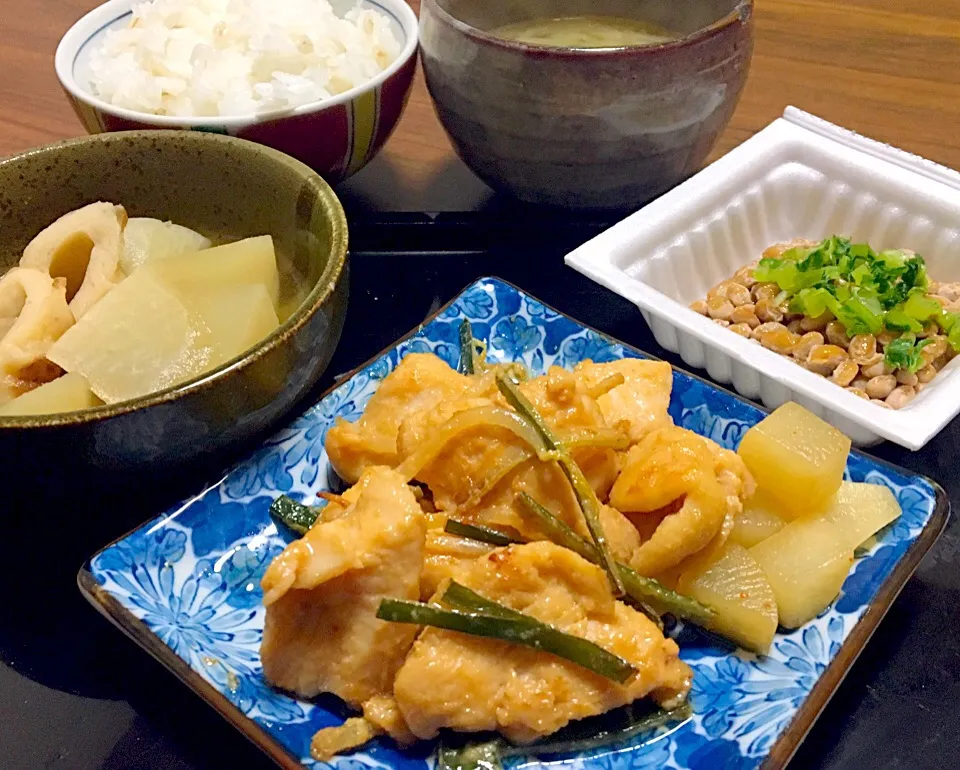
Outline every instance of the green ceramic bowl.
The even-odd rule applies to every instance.
[[[209,235],[235,238],[272,234],[279,254],[289,259],[306,284],[307,297],[278,330],[250,351],[205,375],[172,388],[128,402],[50,416],[0,418],[0,459],[7,478],[28,478],[31,484],[62,483],[89,470],[148,472],[171,470],[244,442],[268,428],[314,384],[328,364],[341,334],[347,302],[347,225],[343,211],[332,189],[311,169],[277,151],[243,140],[201,132],[137,131],[90,136],[37,149],[0,162],[0,273],[16,264],[25,245],[39,231],[65,213],[93,201],[104,200],[122,204],[130,216],[149,216],[173,221]]]

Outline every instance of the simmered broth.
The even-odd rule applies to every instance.
[[[492,30],[492,34],[507,39],[534,45],[583,49],[657,45],[676,38],[674,34],[656,24],[635,19],[613,16],[584,15],[578,16],[530,19],[511,23]]]

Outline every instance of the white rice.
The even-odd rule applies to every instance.
[[[327,0],[153,0],[135,5],[130,27],[107,31],[103,42],[90,56],[91,84],[94,94],[110,104],[140,112],[184,117],[237,116],[287,109],[330,97],[367,82],[390,65],[402,50],[385,14],[355,7],[339,18]]]

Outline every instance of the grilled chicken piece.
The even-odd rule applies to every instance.
[[[420,575],[423,560],[426,519],[412,492],[398,472],[375,466],[364,472],[359,496],[340,518],[316,523],[304,537],[290,544],[270,565],[262,581],[266,616],[261,655],[265,676],[273,684],[304,697],[331,692],[358,709],[372,697],[391,694],[394,677],[416,634],[416,627],[383,622],[374,617],[382,597],[418,600]]]
[[[377,465],[395,467],[401,460],[396,443],[401,423],[410,415],[435,409],[441,404],[461,397],[471,387],[471,379],[456,372],[435,355],[411,353],[383,381],[367,405],[361,417],[354,423],[339,419],[327,433],[325,447],[331,463],[338,474],[349,482],[356,482],[365,468]]]
[[[438,509],[452,512],[462,508],[473,508],[507,476],[534,453],[529,446],[507,429],[492,425],[484,425],[465,431],[451,440],[440,456],[417,472],[417,479],[429,485]],[[554,367],[545,375],[521,384],[520,388],[550,426],[561,435],[581,429],[595,429],[608,427],[596,402],[587,392],[583,383],[566,370]],[[400,426],[398,442],[401,457],[408,457],[441,426],[461,412],[483,406],[509,407],[496,391],[491,378],[471,378],[476,383],[461,399],[442,403],[432,408],[411,412]],[[588,447],[575,450],[573,455],[599,496],[604,499],[615,479],[620,468],[616,453],[609,449]]]
[[[439,456],[417,472],[416,478],[429,486],[437,509],[452,512],[465,505],[469,507],[478,503],[503,475],[533,455],[534,450],[507,429],[493,425],[485,424],[460,433],[445,444]],[[404,420],[399,429],[397,446],[401,457],[410,457],[442,427],[457,415],[472,409],[487,407],[507,408],[497,403],[492,393],[490,398],[472,396],[442,403],[433,408],[412,414]]]
[[[402,745],[408,745],[414,743],[416,738],[410,731],[403,717],[395,700],[391,694],[375,696],[364,703],[363,710],[364,719],[378,730],[385,733]]]
[[[443,583],[449,579],[458,579],[459,572],[478,558],[486,555],[493,551],[495,546],[482,542],[449,534],[443,529],[447,516],[438,514],[429,517],[428,529],[426,534],[425,555],[420,586],[421,600],[428,601]]]
[[[120,258],[123,251],[123,233],[127,220],[127,215],[123,207],[103,202],[97,202],[65,214],[38,234],[25,248],[20,262],[21,266],[39,269],[54,277],[65,278],[70,310],[77,321],[102,297],[124,278],[120,265]]]
[[[582,428],[614,427],[618,421],[607,419],[599,405],[599,401],[590,394],[588,384],[584,378],[564,369],[554,366],[544,375],[521,385],[520,389],[554,431],[560,434]],[[596,448],[575,449],[571,453],[599,498],[605,500],[619,472],[619,464],[616,452],[610,449]]]
[[[611,375],[621,374],[625,381],[597,397],[597,403],[607,423],[613,425],[624,421],[628,423],[632,443],[638,442],[649,432],[673,424],[668,412],[672,386],[672,368],[667,362],[632,359],[628,358],[601,364],[585,361],[575,366],[574,373],[584,379],[588,389],[596,387]]]
[[[397,675],[393,691],[397,706],[413,736],[432,739],[442,727],[469,732],[497,730],[513,741],[523,743],[551,734],[573,720],[599,714],[649,695],[667,705],[681,701],[689,690],[692,672],[678,657],[678,645],[664,636],[646,616],[612,599],[603,571],[571,552],[546,541],[496,550],[459,572],[459,581],[481,594],[565,631],[588,639],[631,662],[639,672],[622,686],[552,655],[516,645],[433,628],[424,629]]]
[[[743,510],[743,500],[754,493],[754,481],[738,455],[688,430],[673,426],[650,433],[628,452],[623,469],[611,492],[611,504],[631,517],[643,531],[648,529],[642,519],[648,516],[654,520],[653,532],[631,557],[629,564],[643,575],[657,575],[705,548],[722,529],[725,521],[729,522]]]

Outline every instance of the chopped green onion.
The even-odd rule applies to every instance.
[[[790,312],[802,314],[812,318],[820,316],[833,305],[837,305],[836,299],[825,288],[807,288],[800,291],[790,302],[789,308]]]
[[[885,360],[888,365],[894,368],[900,368],[909,369],[912,362],[912,358],[914,346],[914,335],[906,333],[891,341],[885,348]]]
[[[270,515],[298,534],[303,535],[307,532],[317,519],[319,514],[318,510],[304,505],[285,495],[281,495],[272,502],[269,511]]]
[[[453,609],[468,612],[472,612],[497,617],[515,619],[525,619],[529,617],[520,612],[488,599],[452,579],[441,598],[441,602]]]
[[[905,314],[918,321],[925,321],[940,314],[942,308],[938,302],[928,297],[922,293],[914,293],[907,298],[902,309]]]
[[[573,752],[592,751],[616,745],[622,745],[639,735],[675,722],[687,721],[694,713],[688,701],[671,710],[651,709],[647,702],[641,701],[630,704],[622,710],[573,723],[556,734],[528,746],[501,749],[502,755],[506,757],[518,755],[541,756]]]
[[[887,328],[893,331],[910,332],[921,332],[924,326],[916,319],[912,317],[903,309],[895,308],[885,313],[884,322]]]
[[[954,351],[960,351],[960,319],[960,313],[941,310],[937,320],[942,329],[946,332],[948,341]]]
[[[888,268],[898,268],[903,267],[905,260],[905,255],[903,251],[899,250],[884,250],[878,255]]]
[[[858,284],[858,285],[866,283],[869,278],[871,277],[872,273],[870,266],[866,263],[862,263],[851,271],[850,276],[854,283]]]
[[[885,347],[885,361],[888,366],[895,369],[904,369],[911,372],[915,372],[922,368],[925,364],[920,352],[926,345],[930,344],[933,340],[926,339],[916,342],[915,334],[911,332],[905,332],[900,337],[893,340]]]
[[[699,602],[669,589],[654,579],[642,576],[628,566],[616,563],[628,597],[646,612],[656,615],[667,612],[706,628],[711,628],[715,612]],[[594,546],[579,535],[527,493],[523,492],[519,495],[520,501],[529,512],[535,516],[551,542],[571,550],[592,563],[599,564],[599,554]]]
[[[849,240],[835,235],[822,241],[814,248],[796,247],[785,252],[780,259],[762,258],[753,272],[755,280],[774,283],[781,289],[775,300],[778,305],[786,304],[790,312],[816,317],[829,310],[851,335],[863,333],[878,334],[885,328],[901,331],[916,330],[916,324],[939,314],[934,302],[923,295],[929,283],[922,257],[900,250],[889,250],[878,254],[866,244],[851,244]],[[913,321],[903,320],[902,311]],[[888,321],[887,316],[893,311],[893,317]]]
[[[463,319],[459,327],[460,361],[460,368],[463,373],[469,375],[475,374],[475,366],[474,359],[475,347],[471,324],[468,319]]]
[[[490,528],[470,524],[453,519],[447,519],[443,530],[450,534],[498,546],[505,546],[522,543],[524,541],[513,538],[506,534]]]
[[[437,759],[437,770],[502,770],[501,746],[505,745],[502,739],[496,738],[488,741],[469,743],[459,747],[448,747],[442,740],[438,748]]]
[[[618,683],[624,683],[636,674],[636,669],[627,661],[586,639],[565,633],[534,618],[518,613],[519,617],[493,615],[444,609],[428,604],[388,598],[382,600],[377,612],[377,618],[385,621],[430,626],[476,636],[495,639],[524,646],[555,655]],[[509,608],[499,606],[509,613]]]
[[[648,700],[641,700],[607,713],[574,722],[554,734],[531,744],[513,745],[498,737],[454,747],[449,746],[442,740],[438,749],[437,770],[502,770],[504,757],[541,757],[562,754],[588,752],[615,746],[624,746],[638,736],[673,723],[687,721],[693,714],[688,702],[670,710],[651,708]]]
[[[766,283],[770,282],[775,283],[782,289],[788,291],[793,291],[798,270],[794,261],[787,259],[767,259],[761,260],[754,272],[754,277],[757,281]]]
[[[866,293],[857,292],[842,304],[844,308],[856,321],[851,325],[857,327],[856,333],[864,333],[858,330],[863,329],[872,334],[879,334],[883,328],[883,309],[878,299]],[[855,331],[849,327],[847,331]]]
[[[502,373],[496,379],[498,388],[509,404],[536,429],[549,449],[557,453],[557,461],[572,487],[584,517],[585,522],[600,556],[600,564],[607,573],[615,596],[619,597],[624,595],[625,591],[620,575],[608,546],[599,515],[600,504],[594,491],[581,470],[567,450],[559,441],[533,406],[520,391],[516,384]]]

